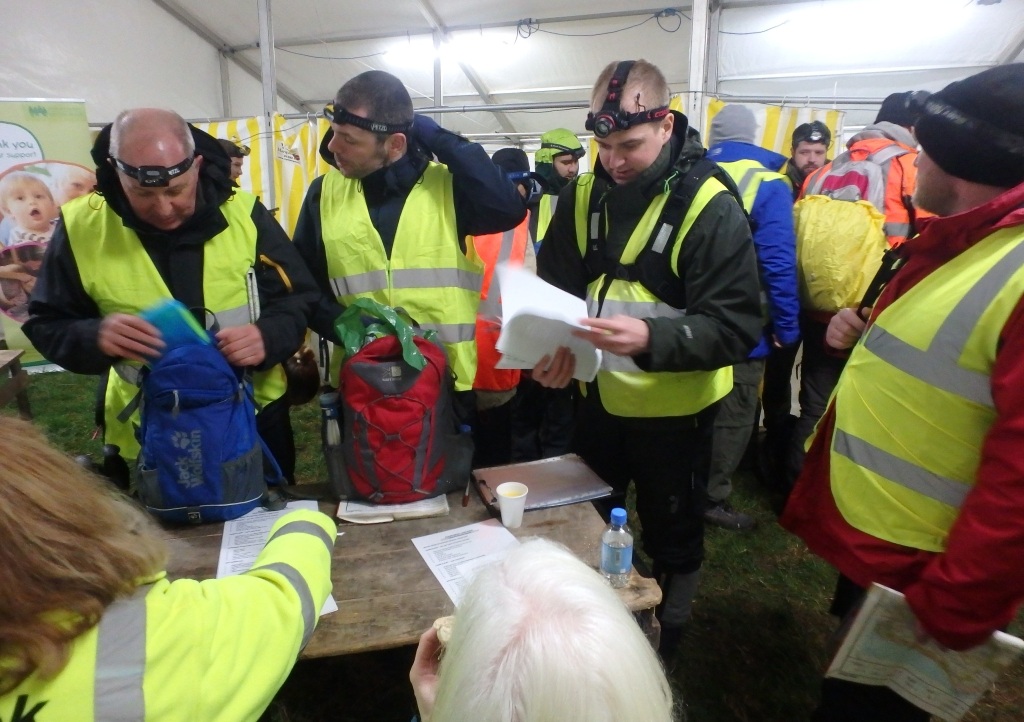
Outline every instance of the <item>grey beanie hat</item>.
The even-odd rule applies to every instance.
[[[730,141],[742,142],[751,144],[755,143],[757,123],[752,111],[744,105],[730,104],[723,107],[714,117],[711,122],[709,134],[709,145]]]

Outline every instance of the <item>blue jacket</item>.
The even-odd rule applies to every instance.
[[[750,358],[764,358],[771,352],[773,335],[785,346],[795,345],[800,339],[798,319],[799,305],[797,286],[795,239],[792,195],[788,184],[781,178],[761,182],[750,215],[753,225],[753,238],[759,269],[762,288],[766,294],[770,320],[759,343],[750,354]],[[711,146],[707,154],[708,159],[721,163],[743,160],[755,160],[769,170],[777,171],[787,159],[783,156],[758,146],[742,142],[728,141]]]

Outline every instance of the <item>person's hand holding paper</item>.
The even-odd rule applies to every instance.
[[[583,325],[589,327],[590,331],[574,331],[572,335],[588,341],[597,348],[621,356],[630,356],[648,351],[650,343],[650,329],[645,321],[616,313],[611,319],[589,318],[580,321]]]

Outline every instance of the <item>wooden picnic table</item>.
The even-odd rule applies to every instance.
[[[411,539],[490,519],[487,509],[474,493],[467,507],[461,507],[461,492],[449,495],[450,515],[369,525],[342,523],[333,555],[332,574],[334,596],[340,611],[322,617],[311,640],[300,656],[314,658],[386,649],[415,644],[423,631],[438,617],[452,614],[455,607],[412,543]],[[526,511],[522,527],[510,531],[519,539],[540,536],[563,544],[595,569],[599,559],[599,538],[605,524],[590,502],[559,507]],[[170,578],[212,578],[216,575],[223,523],[166,530],[171,556],[168,570]],[[661,599],[661,591],[654,580],[640,576],[634,569],[628,586],[618,591],[647,634],[656,645],[659,628],[652,612]],[[320,510],[333,517],[337,504],[320,502]]]

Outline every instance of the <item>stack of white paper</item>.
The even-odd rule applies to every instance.
[[[568,347],[576,357],[575,379],[592,382],[601,364],[601,351],[588,342],[573,335],[573,330],[589,330],[579,322],[589,316],[585,301],[547,283],[521,267],[499,264],[496,268],[500,289],[502,313],[502,329],[495,347],[503,355],[495,367],[504,369],[533,368],[545,356],[553,357],[560,346]]]

